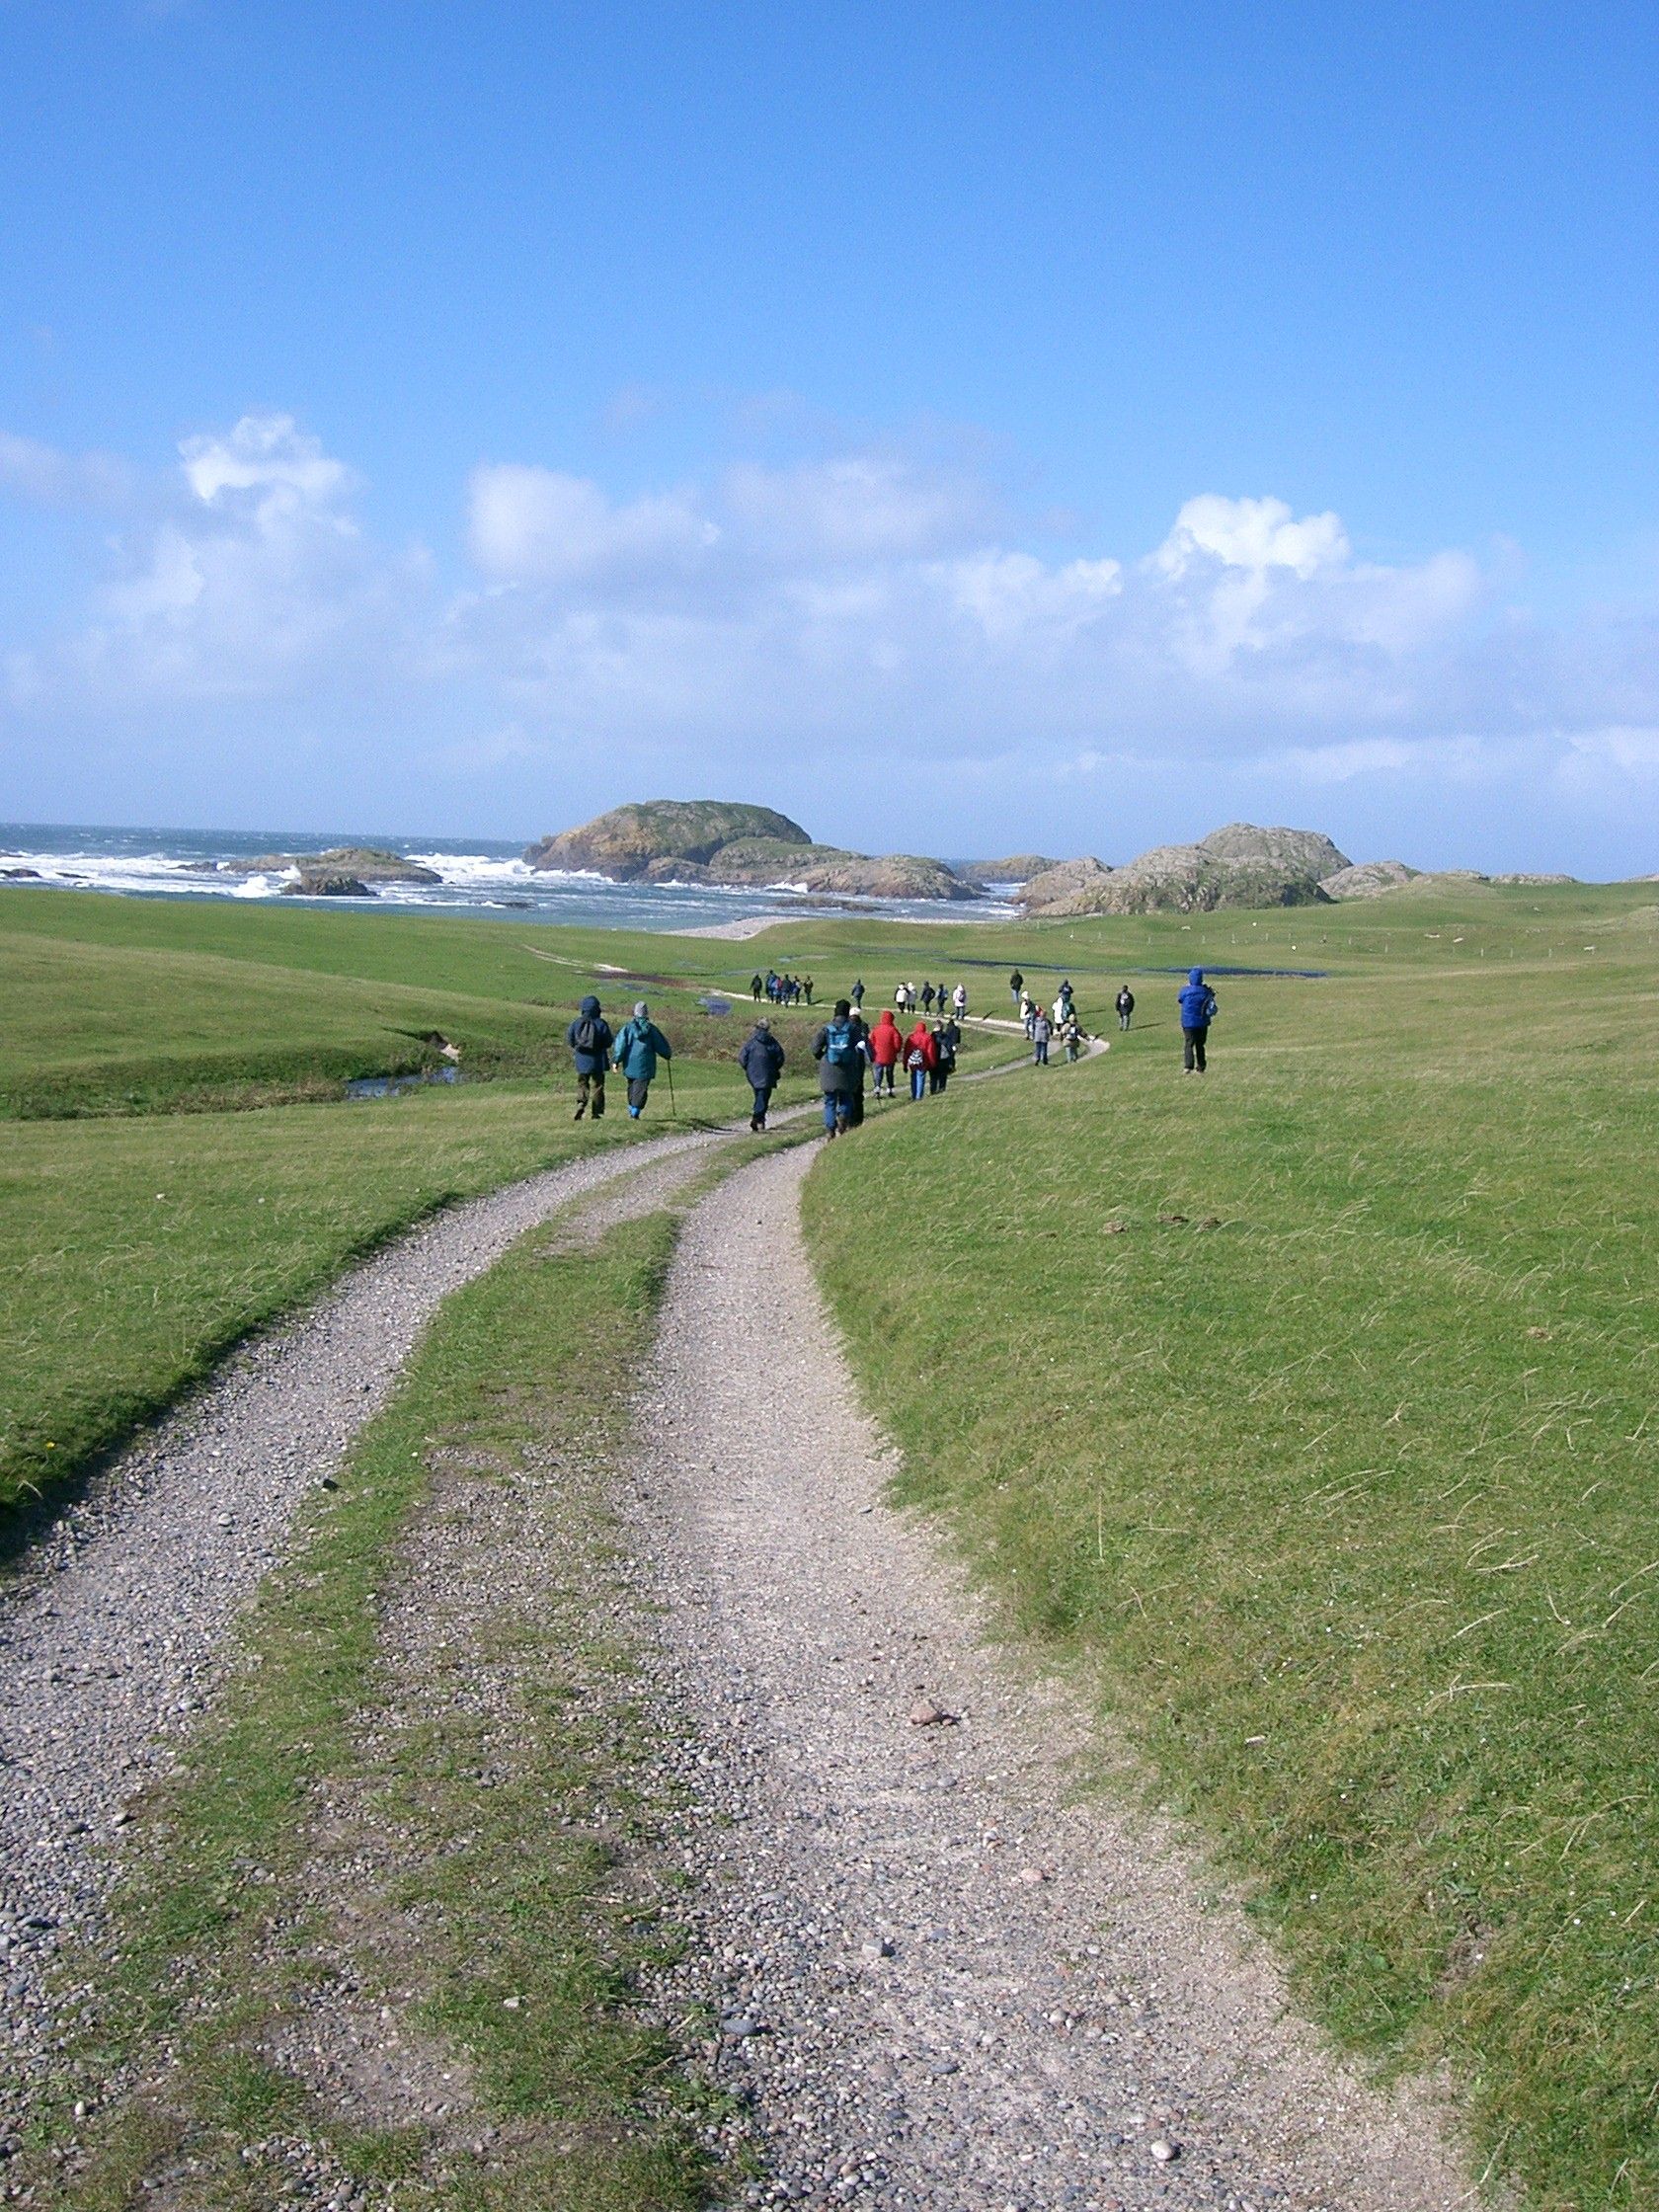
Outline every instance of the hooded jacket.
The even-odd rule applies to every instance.
[[[649,1017],[634,1017],[628,1022],[615,1040],[615,1065],[629,1080],[652,1080],[657,1072],[659,1059],[672,1060],[672,1046]]]
[[[867,1044],[868,1055],[873,1064],[882,1067],[892,1067],[899,1062],[903,1047],[903,1040],[891,1010],[884,1010],[869,1036]]]
[[[1216,1016],[1219,1009],[1215,994],[1206,984],[1202,969],[1195,967],[1190,971],[1188,983],[1178,993],[1181,1024],[1186,1029],[1206,1028]]]
[[[922,1066],[931,1073],[938,1066],[938,1048],[935,1038],[924,1020],[919,1020],[904,1042],[905,1060],[908,1067],[913,1055],[920,1053]]]
[[[785,1063],[785,1054],[782,1045],[769,1031],[757,1028],[740,1049],[738,1057],[746,1077],[755,1090],[769,1089],[777,1084]]]
[[[581,1001],[578,1017],[567,1028],[567,1043],[574,1052],[576,1073],[586,1075],[604,1074],[613,1041],[612,1030],[602,1017],[598,997],[590,994]],[[593,1042],[591,1049],[586,1049],[578,1043],[578,1031],[584,1022],[590,1020],[594,1024]]]

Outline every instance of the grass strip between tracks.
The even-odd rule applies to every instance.
[[[621,1596],[606,1486],[674,1239],[678,1210],[627,1223],[595,1248],[570,1247],[571,1216],[537,1232],[445,1305],[393,1401],[364,1435],[335,1495],[322,1495],[294,1562],[267,1583],[247,1630],[247,1660],[177,1780],[142,1810],[133,1864],[118,1892],[108,1952],[91,1962],[78,2050],[30,2153],[38,2201],[72,2212],[115,2212],[159,2187],[178,2208],[277,2207],[303,2174],[331,2200],[371,2206],[675,2212],[704,2200],[703,2110],[669,2039],[645,2021],[636,1983],[674,1938],[658,1838],[672,1810],[631,1682],[629,1601]],[[490,1519],[526,1532],[532,1589],[504,1576],[469,1623],[444,1620],[421,1663],[395,1651],[398,1578],[406,1578],[405,1624],[444,1606],[438,1561],[456,1530]],[[401,2090],[427,2079],[449,2113],[349,2108],[305,2053],[357,2019]],[[83,2123],[68,2114],[108,2079],[119,2092]]]

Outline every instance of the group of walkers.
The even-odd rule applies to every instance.
[[[957,1063],[968,999],[965,986],[898,986],[894,1001],[900,1013],[921,1008],[908,1033],[890,1008],[871,1027],[861,1016],[865,986],[860,978],[813,1037],[827,1134],[833,1138],[862,1122],[867,1079],[876,1098],[897,1096],[897,1073],[906,1073],[911,1102],[944,1092]],[[603,1118],[607,1069],[624,1075],[629,1117],[641,1118],[660,1066],[669,1066],[671,1091],[672,1047],[640,1000],[621,1031],[613,1033],[595,996],[589,994],[566,1032],[577,1074],[576,1120]],[[1057,1037],[1069,1063],[1079,1059],[1085,1040],[1068,979],[1063,981],[1051,1006],[1034,997],[1017,968],[1008,983],[1037,1066],[1047,1066]],[[786,1051],[763,1015],[736,1056],[753,1094],[750,1130],[764,1132],[771,1100],[786,1066]],[[1178,995],[1185,1073],[1206,1072],[1208,1031],[1220,1005],[1201,969],[1194,967]],[[753,978],[753,996],[782,1004],[812,1003],[813,980],[770,973]],[[1126,983],[1114,1000],[1121,1030],[1129,1030],[1137,1001]]]
[[[635,1002],[631,1019],[615,1034],[603,1017],[598,997],[590,994],[582,999],[578,1014],[567,1030],[567,1042],[574,1055],[578,1099],[574,1119],[579,1122],[588,1114],[594,1122],[604,1116],[606,1068],[620,1072],[626,1080],[628,1116],[637,1120],[643,1113],[660,1065],[672,1063],[673,1047],[650,1017],[646,1001]]]
[[[803,977],[783,975],[769,969],[763,978],[757,971],[751,978],[751,997],[755,1003],[765,1000],[777,1005],[814,1004],[815,981],[810,975]]]
[[[963,1032],[947,1008],[943,1019],[932,1025],[921,1015],[907,1034],[891,1010],[884,1010],[873,1027],[864,1022],[860,1008],[850,996],[836,1000],[830,1018],[816,1032],[811,1049],[818,1067],[826,1133],[830,1139],[858,1126],[863,1120],[866,1077],[873,1076],[872,1097],[897,1097],[897,1072],[906,1072],[911,1102],[943,1093],[955,1068]]]

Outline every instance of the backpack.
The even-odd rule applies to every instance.
[[[857,1053],[852,1023],[844,1020],[837,1020],[827,1025],[825,1057],[830,1065],[839,1067],[849,1067],[856,1065]]]
[[[590,1055],[598,1052],[598,1023],[594,1017],[583,1015],[574,1026],[574,1046],[577,1051]]]
[[[919,1047],[912,1047],[907,1055],[906,1064],[907,1069],[912,1072],[926,1067],[926,1055]]]

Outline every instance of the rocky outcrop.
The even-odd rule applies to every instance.
[[[1319,879],[1319,887],[1329,899],[1336,901],[1378,897],[1410,881],[1418,873],[1399,860],[1388,860],[1358,864],[1351,864]]]
[[[1058,917],[1102,913],[1200,912],[1225,907],[1266,908],[1323,903],[1326,896],[1305,863],[1319,848],[1337,849],[1313,832],[1248,831],[1248,826],[1216,834],[1234,849],[1213,850],[1212,842],[1154,847],[1120,869],[1109,869],[1092,857],[1066,862],[1026,883],[1019,898],[1028,914]],[[1304,845],[1285,843],[1258,853],[1241,849],[1244,831],[1257,839],[1308,839]]]
[[[1027,853],[990,860],[966,862],[958,865],[955,872],[964,881],[982,888],[988,885],[1022,885],[1064,864],[1057,859],[1033,853]]]
[[[378,895],[367,882],[355,875],[335,869],[302,867],[295,880],[282,884],[279,895],[312,898],[372,898]]]
[[[1314,882],[1353,865],[1328,836],[1320,832],[1285,828],[1266,828],[1235,822],[1200,839],[1199,850],[1212,859],[1257,867],[1286,878],[1307,878]]]
[[[763,839],[793,846],[811,845],[807,830],[774,810],[737,803],[659,801],[620,806],[575,829],[545,837],[526,848],[523,858],[535,870],[594,873],[618,882],[641,879],[654,862],[669,859],[708,864],[721,849],[737,840]]]
[[[1098,902],[1113,872],[1093,856],[1086,856],[1055,863],[1024,882],[1017,900],[1029,916],[1065,916],[1105,910]]]
[[[223,861],[222,872],[245,875],[277,874],[294,867],[305,874],[351,877],[365,887],[388,882],[434,886],[443,880],[438,871],[385,848],[337,847],[315,854],[267,854],[252,859]]]
[[[874,857],[816,843],[798,824],[768,809],[724,802],[654,802],[617,808],[581,828],[542,839],[524,853],[532,868],[591,872],[618,881],[677,882],[762,889],[783,885],[843,897],[955,901],[979,897],[978,891],[939,860],[901,854]]]
[[[1493,886],[1518,887],[1558,886],[1572,885],[1580,881],[1568,873],[1552,872],[1507,872],[1492,875],[1487,879]]]

